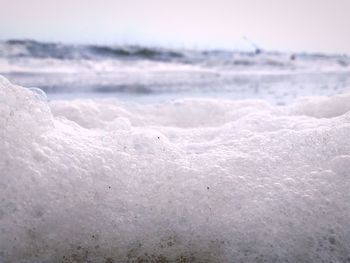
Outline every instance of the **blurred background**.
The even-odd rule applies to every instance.
[[[208,0],[204,1],[192,0],[163,1],[159,0],[131,0],[127,1],[113,0],[46,0],[0,0],[0,74],[17,84],[43,89],[51,99],[98,98],[113,97],[141,102],[153,102],[185,97],[207,97],[239,99],[264,99],[273,104],[282,105],[289,103],[302,96],[315,95],[332,95],[350,91],[350,15],[350,0],[263,0]]]

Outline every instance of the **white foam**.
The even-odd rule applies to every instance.
[[[308,116],[312,116],[318,118],[329,118],[338,116],[346,113],[350,111],[350,93],[346,93],[348,94],[337,95],[330,97],[313,97],[300,99],[295,106],[295,114],[304,114]]]
[[[311,98],[294,106],[273,107],[261,101],[184,100],[161,104],[142,105],[110,100],[55,101],[48,103],[39,94],[11,84],[1,77],[0,87],[0,262],[347,262],[350,252],[350,175],[350,95],[323,99]]]

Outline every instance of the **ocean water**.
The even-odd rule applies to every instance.
[[[137,46],[116,46],[68,45],[30,41],[14,41],[0,42],[0,74],[17,84],[27,87],[36,87],[45,91],[50,99],[98,98],[113,97],[123,100],[129,100],[141,102],[159,102],[191,97],[199,97],[241,99],[262,99],[272,104],[283,105],[288,104],[303,96],[329,96],[350,91],[350,57],[345,55],[301,54],[270,52],[263,52],[259,50],[241,52],[235,51],[222,51],[176,50],[161,48],[149,48]]]
[[[32,42],[12,41],[2,43],[1,57],[0,100],[0,262],[50,263],[55,262],[160,262],[306,262],[350,262],[350,105],[348,56],[239,53],[157,50],[135,47],[111,48],[101,54],[89,46],[69,46]],[[214,79],[213,73],[223,75],[225,80]]]

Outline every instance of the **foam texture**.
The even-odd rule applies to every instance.
[[[341,95],[334,97],[305,99],[292,106],[274,107],[262,101],[233,101],[202,99],[180,100],[162,104],[135,104],[113,100],[46,101],[42,93],[10,84],[6,79],[0,78],[0,262],[278,262],[350,262],[350,95]]]

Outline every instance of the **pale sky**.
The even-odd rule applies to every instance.
[[[170,0],[20,0],[0,0],[0,39],[27,38],[48,41],[56,41],[72,43],[164,45],[174,47],[207,48],[235,48],[241,46],[243,36],[247,37],[265,49],[271,50],[346,53],[350,53],[350,0]]]

